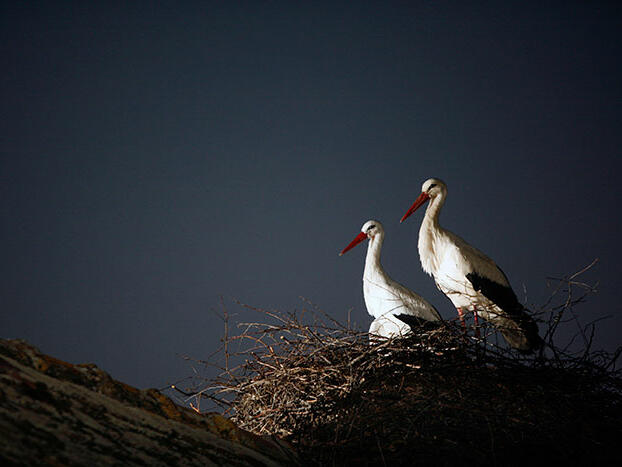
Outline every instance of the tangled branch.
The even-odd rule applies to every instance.
[[[581,275],[594,266],[594,262],[576,273],[560,279],[550,279],[556,284],[550,298],[536,314],[545,326],[546,349],[536,356],[525,356],[495,342],[495,329],[485,328],[481,339],[468,336],[454,323],[427,323],[418,328],[407,339],[374,340],[366,333],[352,329],[349,321],[344,325],[317,308],[296,313],[284,313],[240,305],[258,315],[262,319],[237,323],[238,335],[232,335],[226,310],[223,314],[225,329],[222,347],[225,364],[214,378],[197,381],[195,389],[175,389],[186,397],[184,401],[198,408],[201,400],[210,400],[241,427],[261,435],[278,435],[290,440],[319,465],[357,459],[364,463],[371,458],[387,463],[404,455],[437,465],[444,454],[477,446],[480,452],[482,438],[489,438],[485,456],[471,459],[476,466],[479,458],[499,460],[518,438],[541,444],[563,442],[569,456],[576,450],[575,442],[585,443],[591,433],[568,432],[575,419],[596,414],[607,429],[619,425],[617,419],[622,413],[622,383],[615,364],[622,351],[618,349],[613,355],[592,351],[596,321],[578,329],[585,347],[580,353],[570,353],[568,344],[561,348],[554,344],[560,324],[578,321],[573,308],[597,288],[580,280]],[[463,463],[470,463],[468,454]]]

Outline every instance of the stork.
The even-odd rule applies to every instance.
[[[369,334],[386,338],[404,337],[411,332],[411,325],[420,324],[421,321],[442,321],[441,317],[433,306],[420,296],[390,278],[383,269],[380,259],[385,232],[381,222],[374,220],[369,220],[362,226],[361,231],[347,247],[339,254],[341,256],[364,240],[369,239],[363,276],[363,294],[368,313],[375,318],[369,329]]]
[[[434,278],[437,286],[452,302],[457,309],[460,320],[464,324],[464,310],[472,310],[476,329],[478,325],[478,315],[490,322],[499,330],[511,347],[524,352],[531,352],[540,347],[542,343],[536,322],[527,314],[515,295],[504,272],[496,265],[494,261],[455,234],[439,226],[439,214],[447,196],[447,188],[444,182],[435,178],[430,178],[423,183],[421,193],[409,210],[405,213],[400,222],[402,222],[427,201],[429,201],[419,232],[418,248],[422,269]]]

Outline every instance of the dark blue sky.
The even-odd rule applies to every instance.
[[[616,2],[256,2],[59,2],[3,2],[0,12],[0,172],[2,337],[22,337],[49,354],[74,362],[93,362],[125,382],[142,387],[161,387],[191,372],[179,355],[204,358],[218,347],[223,325],[218,315],[221,294],[231,313],[241,313],[232,298],[250,305],[287,311],[303,308],[302,295],[339,319],[351,314],[364,330],[369,324],[362,297],[363,245],[340,259],[338,255],[370,217],[383,221],[387,233],[382,262],[391,276],[429,299],[446,319],[456,312],[420,268],[416,247],[420,212],[401,225],[398,221],[417,196],[422,182],[432,175],[446,180],[450,194],[440,222],[491,256],[504,269],[520,298],[538,306],[549,296],[545,277],[572,273],[598,257],[601,261],[586,279],[600,282],[599,293],[577,310],[584,322],[612,314],[599,328],[596,345],[609,351],[621,343],[622,317],[618,298],[621,230],[619,173],[622,142],[622,12]],[[571,324],[563,332],[570,337],[576,330]]]

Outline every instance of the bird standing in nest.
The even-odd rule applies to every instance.
[[[435,308],[422,297],[390,278],[384,270],[380,262],[381,248],[384,240],[385,232],[381,222],[374,220],[369,220],[363,225],[359,234],[340,254],[340,256],[368,238],[369,241],[363,276],[363,294],[368,313],[375,318],[369,329],[369,334],[386,338],[404,337],[411,332],[411,326],[419,325],[424,321],[433,321],[440,322],[442,319]]]
[[[421,193],[409,210],[402,216],[401,223],[426,202],[429,201],[419,232],[418,248],[422,269],[434,278],[437,286],[452,302],[457,309],[460,319],[464,325],[464,310],[473,311],[475,324],[477,330],[479,316],[490,322],[500,331],[511,347],[526,352],[532,352],[541,346],[542,341],[538,334],[538,327],[534,320],[528,315],[512,289],[506,276],[494,261],[459,237],[439,225],[439,214],[447,196],[447,188],[444,182],[435,178],[430,178],[423,183]]]

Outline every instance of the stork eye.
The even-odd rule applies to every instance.
[[[428,189],[429,190],[438,185],[434,183],[430,185]]]
[[[377,226],[374,225],[372,225],[368,227],[367,232],[368,232]]]

